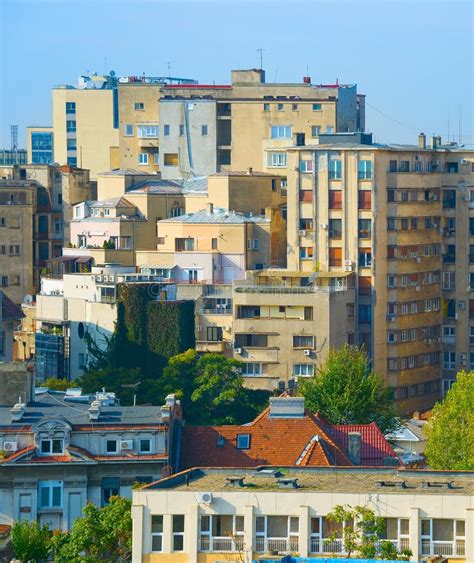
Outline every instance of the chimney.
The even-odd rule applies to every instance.
[[[23,403],[21,397],[19,397],[19,401],[12,408],[10,412],[11,412],[12,418],[12,422],[16,422],[20,421],[23,417],[25,410],[25,403]]]
[[[432,135],[431,142],[431,147],[432,149],[436,149],[438,142],[438,137],[434,135]]]
[[[252,175],[253,171],[253,168],[252,167],[248,167],[247,172],[248,175]]]
[[[210,201],[207,205],[207,209],[209,214],[213,214],[214,212],[213,207],[213,203],[210,203]]]
[[[348,456],[350,461],[355,465],[360,465],[361,461],[361,432],[350,432],[348,435]]]
[[[437,139],[436,143],[437,141],[437,145],[438,147],[442,145],[442,140],[441,136],[437,136],[436,139]]]
[[[414,411],[412,416],[413,420],[419,420],[420,418],[420,412],[418,411]]]
[[[309,76],[304,76],[303,79],[303,83],[306,84],[311,84],[311,77]]]
[[[303,418],[305,413],[304,401],[304,397],[294,397],[285,396],[281,397],[270,397],[270,418]]]
[[[422,132],[421,132],[418,137],[418,147],[421,149],[426,149],[426,135]]]
[[[101,410],[101,401],[99,400],[94,400],[91,404],[88,410],[89,416],[89,420],[90,422],[94,422],[98,421],[100,416]]]

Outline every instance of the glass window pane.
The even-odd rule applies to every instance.
[[[53,487],[52,492],[52,506],[55,507],[60,507],[62,503],[61,502],[61,495],[62,487],[59,485]]]
[[[50,453],[51,449],[51,441],[49,440],[42,440],[41,445],[41,453]]]
[[[173,551],[183,551],[184,547],[184,536],[182,535],[174,535],[173,538]]]
[[[320,518],[318,517],[313,517],[315,518],[311,518],[311,533],[315,534],[319,534],[321,529],[321,525]]]
[[[408,535],[409,533],[409,519],[400,519],[400,534],[404,535]]]
[[[52,446],[53,444],[52,451],[54,453],[62,453],[63,449],[62,442],[62,440],[56,439],[52,441]]]
[[[430,534],[430,520],[426,519],[422,519],[421,524],[421,534],[425,536],[429,536]]]
[[[151,521],[152,533],[162,533],[163,531],[163,516],[161,515],[153,515]]]
[[[175,533],[184,532],[184,515],[173,515],[173,532]]]
[[[244,517],[242,516],[236,516],[235,527],[236,532],[243,532],[244,530]]]
[[[208,532],[210,529],[210,516],[206,515],[202,515],[204,516],[201,516],[201,531],[204,532]]]
[[[453,520],[449,519],[433,519],[433,541],[453,541],[454,524]]]
[[[265,517],[256,517],[256,532],[259,533],[264,533],[265,529]]]
[[[162,535],[158,536],[154,535],[156,536],[152,536],[152,551],[158,551],[158,552],[162,551]]]
[[[465,535],[465,521],[463,520],[457,520],[456,523],[456,536],[460,537],[464,537]]]
[[[297,517],[290,517],[290,532],[295,533],[297,533],[299,530],[299,518]]]
[[[267,519],[267,537],[272,538],[280,538],[287,537],[288,531],[288,521],[287,516],[268,516]]]
[[[41,486],[40,489],[40,503],[41,507],[49,507],[50,503],[49,498],[49,490],[50,490],[48,486]]]

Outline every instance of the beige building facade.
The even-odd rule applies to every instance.
[[[471,473],[399,471],[392,469],[319,469],[300,468],[286,469],[284,474],[270,467],[266,471],[216,468],[212,469],[191,469],[133,492],[133,563],[213,563],[217,561],[250,561],[276,555],[290,555],[295,562],[341,557],[345,555],[339,530],[326,517],[337,505],[366,506],[386,521],[385,537],[400,550],[411,549],[411,560],[417,562],[430,556],[443,555],[449,563],[474,561],[474,498],[473,477]]]
[[[288,268],[309,272],[354,272],[357,277],[356,289],[357,343],[366,347],[373,359],[373,366],[395,390],[399,410],[404,413],[430,408],[454,380],[455,372],[468,366],[470,339],[469,287],[471,278],[469,234],[470,195],[473,184],[473,152],[456,146],[441,145],[436,137],[428,148],[425,137],[420,135],[419,146],[376,146],[363,134],[343,137],[335,135],[317,145],[288,149]]]

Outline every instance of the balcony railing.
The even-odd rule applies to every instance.
[[[341,554],[345,553],[342,539],[322,539],[318,537],[311,537],[310,540],[310,553],[321,553],[330,554],[334,553]]]
[[[231,552],[242,551],[244,547],[244,538],[236,536],[237,537],[214,537],[202,536],[200,540],[200,551],[221,552]]]
[[[465,557],[465,540],[458,540],[454,541],[439,541],[421,540],[421,551],[422,555],[434,555],[458,557]]]
[[[221,315],[228,315],[232,314],[232,307],[216,308],[211,308],[207,307],[200,310],[200,314]]]
[[[257,537],[255,551],[261,553],[277,552],[280,553],[293,553],[298,552],[299,541],[298,537],[282,538],[273,538]]]
[[[330,286],[295,286],[273,285],[240,285],[235,287],[235,291],[238,293],[254,293],[277,294],[299,294],[324,293],[331,293],[335,292],[346,291],[347,287],[343,284]]]

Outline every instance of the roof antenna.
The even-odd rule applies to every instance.
[[[263,51],[266,50],[262,48],[258,48],[257,51],[260,55],[260,70],[263,70]]]

